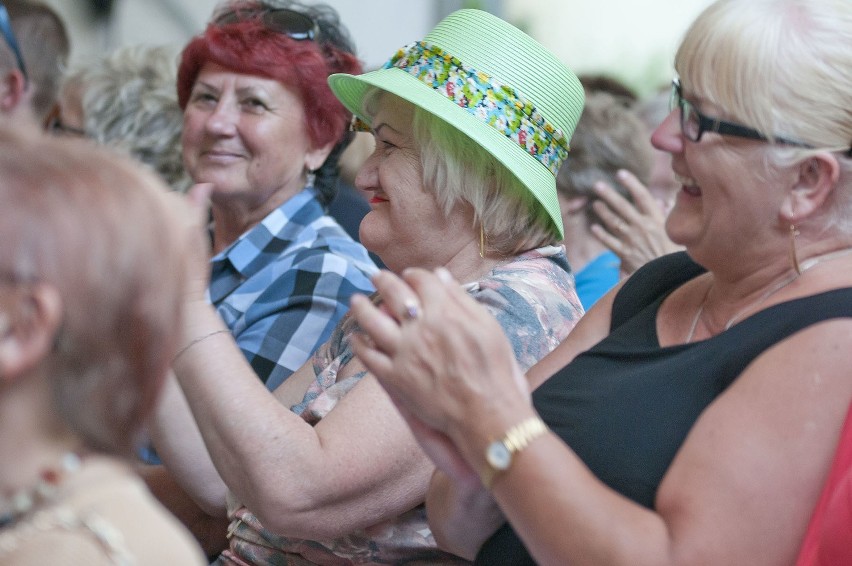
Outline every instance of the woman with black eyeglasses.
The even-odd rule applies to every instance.
[[[523,376],[491,318],[461,293],[446,272],[411,271],[400,279],[388,273],[374,279],[387,307],[380,311],[360,297],[353,301],[353,313],[370,338],[357,341],[355,351],[405,413],[414,433],[439,467],[427,496],[430,526],[442,547],[482,564],[663,565],[727,564],[776,565],[794,563],[832,459],[852,396],[852,148],[852,48],[852,4],[847,0],[718,0],[705,10],[687,32],[676,56],[672,111],[651,137],[655,146],[670,153],[681,188],[665,227],[670,238],[687,250],[652,261],[593,306],[559,348]],[[829,520],[812,528],[816,542],[826,532],[845,553],[805,558],[802,564],[848,564],[852,560],[849,535],[849,446],[838,477],[846,479]],[[414,322],[399,316],[399,305],[415,305],[421,315]]]

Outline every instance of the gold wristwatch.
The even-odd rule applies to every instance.
[[[485,453],[486,466],[480,474],[482,483],[486,488],[490,487],[496,475],[507,470],[511,465],[514,454],[519,452],[528,446],[532,441],[548,432],[547,427],[540,417],[536,415],[525,420],[510,428],[502,439],[494,441],[487,446]]]

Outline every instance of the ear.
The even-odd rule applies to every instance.
[[[42,282],[33,284],[23,284],[10,291],[8,299],[3,301],[4,309],[0,316],[0,380],[13,380],[38,366],[51,351],[62,319],[62,301],[55,288]]]
[[[840,173],[839,164],[835,156],[827,152],[821,152],[801,162],[794,174],[794,183],[782,206],[782,212],[788,221],[795,224],[811,215],[822,207],[836,188]]]
[[[0,80],[0,112],[7,114],[14,112],[20,106],[25,103],[26,95],[26,82],[20,70],[16,68],[7,72]]]
[[[312,171],[320,168],[328,157],[335,145],[335,142],[330,142],[323,146],[311,149],[305,154],[305,166],[307,169]]]

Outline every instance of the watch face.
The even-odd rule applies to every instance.
[[[502,441],[495,441],[488,446],[486,454],[486,458],[489,464],[494,468],[500,470],[504,470],[508,468],[511,462],[511,453]]]

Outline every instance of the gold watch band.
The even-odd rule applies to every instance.
[[[486,488],[490,488],[495,477],[498,473],[506,471],[510,466],[514,455],[528,446],[532,441],[548,432],[548,428],[537,414],[522,421],[509,429],[501,440],[496,440],[488,445],[485,455],[485,465],[480,473],[481,481]]]

